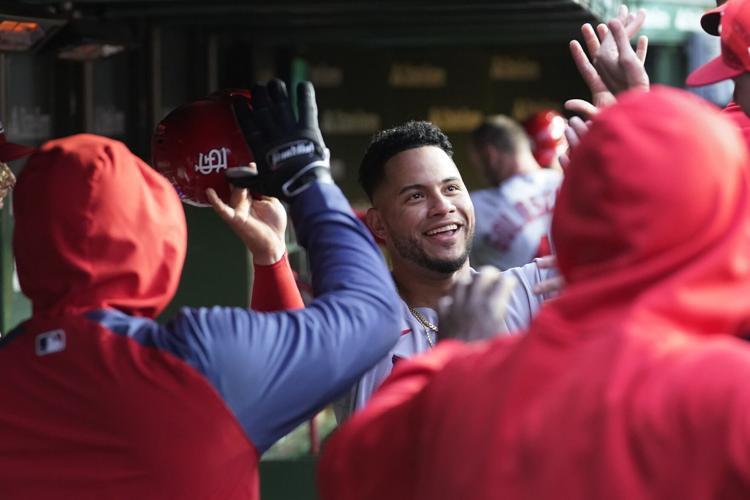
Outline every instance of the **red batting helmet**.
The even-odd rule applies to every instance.
[[[549,166],[560,153],[564,152],[567,145],[564,134],[566,123],[564,118],[559,114],[552,110],[544,110],[536,113],[530,116],[523,124],[526,131],[532,143],[532,151],[537,162],[542,166]]]
[[[210,206],[204,191],[211,186],[225,202],[229,200],[230,186],[225,178],[225,169],[248,165],[254,158],[236,121],[232,108],[232,96],[240,96],[250,99],[249,91],[229,89],[219,92],[176,108],[159,123],[152,138],[152,166],[172,183],[183,202],[197,206]]]

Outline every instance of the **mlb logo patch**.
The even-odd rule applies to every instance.
[[[63,351],[66,345],[65,332],[61,329],[46,332],[36,336],[36,355],[41,356],[58,352]]]

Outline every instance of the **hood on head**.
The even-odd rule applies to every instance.
[[[701,99],[680,90],[656,87],[649,93],[633,92],[622,95],[617,104],[601,112],[573,154],[555,207],[552,228],[560,268],[569,285],[556,309],[572,316],[603,308],[633,307],[666,317],[690,330],[732,332],[743,326],[750,315],[750,202],[747,150],[736,127]]]
[[[174,296],[186,254],[186,226],[183,209],[177,195],[169,182],[117,141],[89,134],[82,134],[45,143],[29,160],[19,177],[13,200],[15,223],[13,243],[21,289],[33,302],[34,315],[58,315],[102,308],[113,308],[137,316],[155,317]]]

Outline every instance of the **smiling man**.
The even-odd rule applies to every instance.
[[[401,337],[394,349],[359,381],[350,398],[340,403],[336,409],[339,420],[365,404],[399,360],[429,350],[438,341],[437,301],[449,292],[454,283],[472,273],[468,258],[475,229],[474,208],[459,171],[452,158],[453,150],[448,138],[438,127],[428,122],[412,121],[375,135],[361,163],[359,174],[361,185],[373,205],[366,214],[367,223],[373,233],[384,242],[390,258],[393,277],[402,299]],[[504,273],[513,276],[518,283],[512,293],[504,323],[497,330],[505,334],[526,328],[544,298],[532,292],[534,285],[549,277],[553,271],[540,268],[533,262],[523,267],[510,269]]]
[[[444,275],[469,275],[468,259],[475,227],[474,210],[461,176],[449,155],[450,145],[446,143],[437,145],[426,145],[405,150],[395,154],[383,164],[382,177],[372,191],[373,207],[367,213],[367,223],[376,234],[386,242],[392,261],[394,275],[398,277],[409,276],[414,281],[402,283],[404,296],[408,303],[417,290],[411,291],[412,285],[421,285],[424,280],[444,282]],[[431,290],[434,296],[426,299],[429,304],[442,295],[441,290]],[[420,123],[418,131],[438,133]],[[423,293],[416,293],[417,297],[423,297]]]

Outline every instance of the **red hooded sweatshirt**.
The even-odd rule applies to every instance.
[[[184,308],[165,325],[153,320],[175,294],[186,251],[186,226],[181,203],[169,182],[116,141],[92,135],[80,135],[48,142],[28,160],[14,192],[14,250],[22,289],[33,303],[33,316],[0,340],[0,500],[90,499],[257,499],[259,454],[349,386],[389,350],[399,337],[398,329],[383,329],[382,320],[398,325],[398,298],[380,253],[336,185],[312,184],[291,203],[292,218],[302,244],[308,249],[312,269],[321,273],[315,284],[318,297],[306,310],[261,313],[239,307]],[[289,292],[270,291],[271,296],[298,302]]]
[[[471,346],[449,341],[424,357],[399,365],[367,408],[344,425],[329,442],[320,465],[319,481],[323,499],[663,499],[750,499],[750,346],[735,336],[746,331],[750,311],[750,179],[747,153],[737,128],[697,98],[678,90],[657,87],[651,93],[629,93],[596,117],[590,130],[574,153],[556,205],[552,227],[560,268],[569,284],[558,299],[546,304],[526,335]]]

